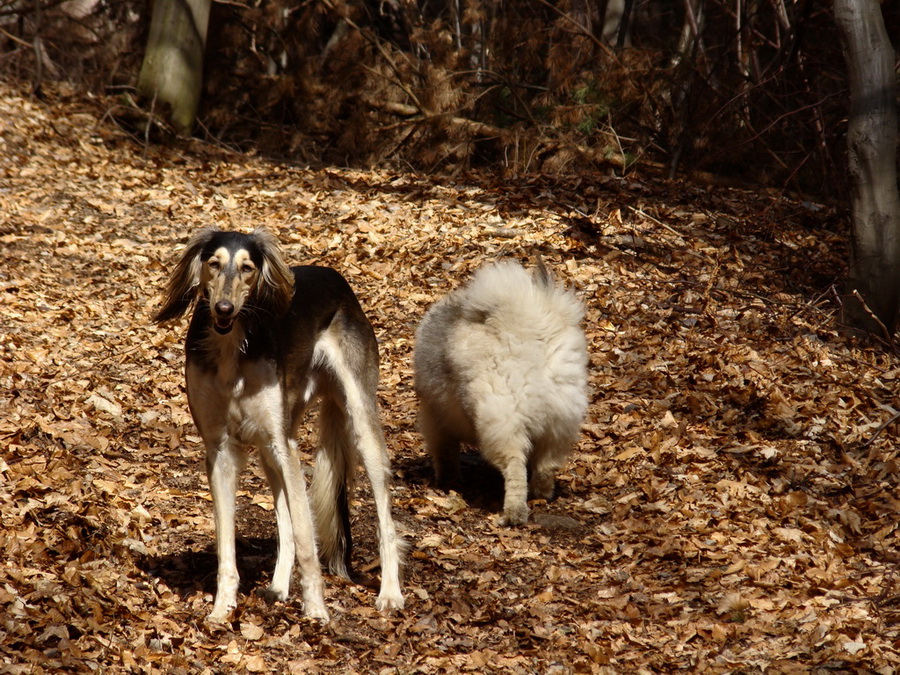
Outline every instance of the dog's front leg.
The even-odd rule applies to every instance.
[[[236,561],[235,538],[235,501],[238,475],[241,468],[243,457],[240,449],[226,438],[208,444],[206,451],[206,470],[214,507],[214,514],[218,563],[217,586],[214,604],[208,619],[214,622],[225,622],[236,605],[239,577]]]

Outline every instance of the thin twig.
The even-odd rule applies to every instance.
[[[900,418],[900,411],[899,411],[881,425],[867,441],[860,446],[861,449],[865,449],[869,447],[886,428],[895,422]]]
[[[638,208],[633,207],[629,205],[628,208],[636,214],[641,216],[653,222],[667,230],[671,233],[682,238],[682,234],[668,225],[650,215]]]
[[[587,28],[571,17],[568,13],[553,5],[547,0],[539,0],[540,3],[556,13],[562,18],[576,27],[581,34],[590,40],[609,57],[614,57],[614,52],[605,44],[600,40]]]
[[[29,49],[33,46],[29,43],[24,41],[0,27],[0,33],[9,39]]]
[[[872,320],[879,326],[883,333],[883,337],[889,344],[893,344],[890,332],[879,318],[878,318],[865,301],[857,289],[853,289],[852,294],[855,299],[859,302],[863,309]]]

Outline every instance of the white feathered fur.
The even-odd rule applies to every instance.
[[[502,261],[480,268],[471,281],[430,307],[417,330],[414,359],[416,391],[420,400],[419,423],[439,484],[460,480],[459,442],[476,443],[484,457],[504,474],[505,491],[502,522],[520,525],[528,520],[527,494],[544,499],[553,496],[555,476],[579,435],[587,404],[587,344],[580,324],[584,308],[573,293],[555,284],[541,263],[533,276],[515,261]]]

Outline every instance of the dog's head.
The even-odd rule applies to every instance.
[[[293,275],[281,257],[277,243],[273,236],[261,229],[248,234],[207,229],[194,236],[187,245],[167,285],[163,305],[154,317],[154,321],[163,322],[184,315],[196,300],[207,301],[214,328],[219,334],[228,334],[242,311],[280,316],[287,310],[293,293]]]

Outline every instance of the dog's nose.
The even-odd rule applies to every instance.
[[[234,306],[232,302],[226,300],[222,300],[215,303],[215,308],[216,314],[222,317],[226,317],[231,316],[234,311]]]

